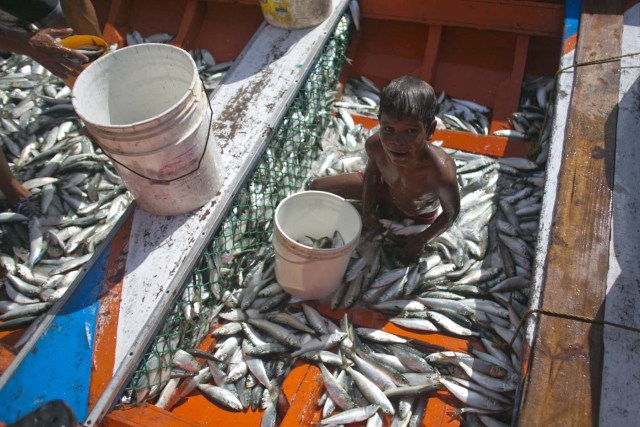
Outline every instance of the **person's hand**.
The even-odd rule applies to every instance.
[[[75,77],[83,70],[82,63],[90,61],[88,57],[77,51],[64,47],[57,42],[55,38],[63,38],[72,34],[72,28],[64,29],[46,28],[39,31],[30,37],[28,43],[28,52],[25,53],[46,68],[52,73],[63,79],[70,77]]]

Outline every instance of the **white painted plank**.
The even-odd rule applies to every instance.
[[[637,187],[640,180],[640,148],[638,137],[640,130],[640,55],[621,59],[621,66],[612,213],[612,229],[607,290],[605,302],[605,320],[640,328],[640,224],[639,220],[640,194]],[[609,326],[604,329],[604,352],[600,415],[600,426],[638,425],[640,418],[640,407],[638,403],[640,394],[640,334]],[[622,40],[622,54],[637,52],[640,45],[640,3],[625,12]]]
[[[531,281],[530,308],[540,308],[542,286],[544,282],[544,275],[546,259],[548,251],[552,220],[557,197],[558,181],[563,156],[566,127],[569,106],[573,89],[574,75],[574,69],[572,68],[561,73],[556,84],[557,94],[551,134],[550,148],[547,163],[546,177],[536,248],[536,253]],[[528,318],[525,335],[530,347],[535,337],[535,328],[537,324],[537,316],[533,315]],[[562,69],[574,64],[575,49],[561,56],[559,68]]]

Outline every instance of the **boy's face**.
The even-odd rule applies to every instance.
[[[432,137],[433,129],[426,129],[422,121],[415,118],[407,117],[399,119],[393,115],[382,112],[380,115],[380,136],[383,148],[388,157],[393,164],[399,167],[405,167],[409,165],[418,158],[417,153],[422,144]]]

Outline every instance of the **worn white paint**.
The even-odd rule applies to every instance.
[[[562,164],[566,126],[569,106],[572,94],[574,78],[574,69],[570,68],[559,75],[556,86],[557,94],[551,134],[550,148],[547,163],[546,178],[542,205],[541,209],[535,260],[531,279],[530,308],[540,308],[546,260],[548,250],[552,219],[556,203],[559,175]],[[533,315],[528,318],[525,335],[527,342],[532,346],[537,322],[537,316]],[[574,64],[575,49],[561,56],[560,70]]]
[[[289,31],[263,24],[227,73],[223,82],[211,98],[214,134],[222,150],[225,180],[220,192],[211,202],[189,214],[173,217],[157,217],[137,208],[134,214],[120,309],[113,379],[92,410],[84,424],[94,424],[106,414],[118,392],[143,354],[189,273],[222,219],[246,175],[258,161],[272,131],[277,125],[295,96],[304,77],[314,63],[331,31],[347,6],[348,0],[333,0],[333,14],[323,23],[313,28]]]
[[[638,144],[640,133],[640,55],[622,58],[621,65],[613,198],[611,244],[604,315],[605,320],[640,328],[640,224],[639,220],[640,194],[638,187],[640,180],[640,148]],[[640,333],[607,326],[604,330],[604,352],[600,415],[600,426],[630,426],[640,424]],[[640,45],[640,3],[625,12],[622,39],[622,54],[638,52]]]

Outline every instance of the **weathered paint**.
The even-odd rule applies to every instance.
[[[89,406],[92,407],[99,398],[112,377],[115,361],[115,349],[117,338],[117,322],[120,305],[125,264],[128,251],[128,243],[132,222],[132,216],[128,216],[125,222],[115,235],[110,246],[111,250],[108,255],[107,266],[102,284],[103,288],[97,321],[93,353],[93,371],[90,385]]]
[[[619,63],[613,61],[576,68],[574,89],[571,99],[564,144],[563,165],[558,177],[557,195],[550,234],[541,304],[544,309],[600,319],[604,308],[605,287],[609,257],[611,205],[619,76]],[[540,317],[527,376],[519,421],[524,425],[597,425],[599,416],[602,357],[602,327],[547,315]],[[584,62],[600,58],[616,57],[620,54],[623,1],[598,2],[585,0],[575,61]]]
[[[50,400],[62,399],[72,408],[78,419],[83,420],[88,412],[88,398],[93,344],[99,297],[102,290],[101,283],[109,249],[107,246],[90,268],[80,286],[74,289],[72,294],[56,314],[45,333],[22,359],[20,364],[8,371],[0,385],[0,420],[10,423]]]
[[[640,136],[640,55],[623,58],[621,62],[613,200],[611,243],[604,315],[606,320],[640,329],[640,288],[638,280],[640,276],[640,265],[637,260],[640,255],[640,224],[637,220],[640,207],[640,193],[637,186],[640,181],[638,134]],[[638,354],[640,335],[636,332],[606,326],[604,330],[604,353],[599,426],[637,425],[640,415],[638,400],[640,393],[640,358]],[[624,13],[624,26],[622,36],[622,55],[637,52],[640,45],[640,3]]]
[[[548,251],[550,233],[557,195],[558,177],[561,170],[568,111],[573,90],[574,74],[574,68],[567,68],[573,65],[575,60],[575,50],[572,49],[562,55],[558,69],[566,69],[557,75],[554,111],[552,119],[552,127],[546,174],[543,200],[541,209],[537,243],[531,282],[530,303],[530,308],[539,308],[543,281],[544,267]],[[565,50],[572,44],[575,48],[575,40],[579,24],[573,22],[580,17],[581,0],[568,0],[566,6],[567,17],[565,21],[564,40]],[[530,346],[535,335],[536,316],[531,316],[527,322],[526,339]]]

